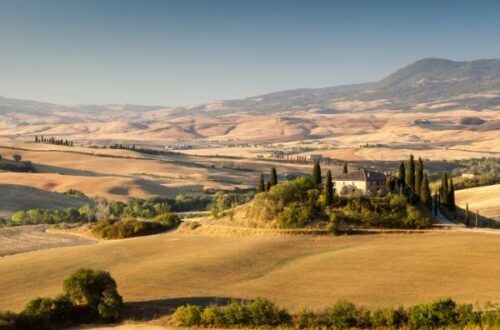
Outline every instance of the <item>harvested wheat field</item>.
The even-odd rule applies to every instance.
[[[465,209],[467,202],[469,205],[469,210],[473,212],[479,211],[481,215],[493,219],[500,221],[500,184],[495,185],[459,190],[455,191],[456,203],[461,208]]]
[[[117,281],[121,293],[126,301],[140,304],[171,304],[183,297],[182,302],[196,301],[209,297],[254,298],[261,295],[294,310],[304,305],[320,309],[341,297],[369,307],[409,304],[446,296],[450,296],[461,302],[500,301],[500,259],[500,242],[497,235],[444,231],[421,234],[400,234],[324,237],[296,236],[264,237],[232,237],[193,235],[174,233],[116,241],[107,241],[97,244],[38,251],[0,258],[0,309],[20,310],[30,298],[41,296],[53,296],[60,292],[62,280],[81,266],[108,270]]]
[[[0,257],[10,255],[33,251],[37,250],[89,244],[97,242],[97,240],[91,239],[69,234],[61,233],[46,232],[50,225],[30,225],[28,226],[24,226],[0,228]]]

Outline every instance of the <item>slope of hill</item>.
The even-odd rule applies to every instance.
[[[500,301],[499,273],[500,263],[492,263],[492,256],[500,254],[498,236],[485,234],[438,231],[433,233],[320,237],[298,236],[268,237],[231,237],[188,235],[173,233],[115,241],[107,241],[96,244],[37,251],[0,258],[0,310],[9,309],[20,310],[30,298],[41,296],[54,296],[61,292],[61,281],[77,269],[83,267],[104,269],[113,275],[125,300],[145,309],[149,307],[171,305],[177,301],[192,302],[204,297],[249,298],[263,296],[293,310],[306,306],[316,309],[323,308],[342,298],[370,307],[417,303],[448,296],[465,303]],[[39,281],[43,274],[43,286]]]
[[[466,189],[456,191],[456,202],[459,207],[465,209],[467,202],[471,212],[479,211],[482,216],[500,221],[500,184]]]

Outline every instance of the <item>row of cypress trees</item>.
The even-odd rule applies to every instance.
[[[74,146],[74,142],[69,140],[61,139],[57,139],[53,137],[49,137],[49,138],[42,136],[41,137],[35,136],[35,143],[44,143],[57,145],[68,146]]]
[[[390,176],[387,179],[387,187],[388,191],[394,191],[397,184],[401,193],[405,193],[413,199],[420,200],[428,209],[432,209],[432,198],[430,189],[428,176],[425,170],[423,161],[420,156],[417,162],[415,162],[414,156],[410,155],[408,162],[408,169],[406,169],[404,161],[401,162],[399,168],[397,176],[394,178]]]

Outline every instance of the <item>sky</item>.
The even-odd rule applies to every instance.
[[[65,104],[97,104],[120,103],[152,105],[193,105],[215,100],[235,99],[288,89],[321,87],[375,81],[410,63],[423,58],[434,57],[462,60],[500,57],[500,1],[420,0],[375,1],[261,0],[0,0],[0,96]]]

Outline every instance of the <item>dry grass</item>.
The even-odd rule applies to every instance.
[[[184,297],[227,297],[242,298],[267,297],[293,310],[305,305],[319,309],[342,297],[370,307],[415,303],[449,295],[461,302],[500,301],[500,263],[491,261],[500,254],[500,245],[496,234],[441,232],[406,235],[401,234],[330,237],[289,236],[271,237],[231,237],[192,235],[175,233],[81,246],[39,251],[0,258],[0,309],[20,310],[29,299],[38,296],[51,296],[60,292],[62,280],[77,268],[84,267],[100,268],[110,271],[115,278],[126,301],[147,303],[158,300],[168,304],[170,299]]]
[[[49,226],[47,225],[34,225],[32,226],[25,226],[0,228],[0,257],[10,255],[33,251],[37,250],[79,245],[96,243],[96,239],[89,239],[64,233],[46,232]]]
[[[469,210],[473,212],[479,211],[481,215],[493,219],[500,221],[500,184],[495,185],[459,190],[456,191],[456,202],[459,207],[465,209],[467,202],[469,205]]]

